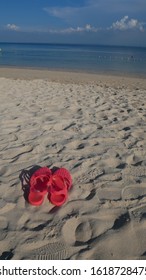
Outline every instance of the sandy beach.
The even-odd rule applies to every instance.
[[[138,77],[108,76],[93,74],[50,71],[27,69],[0,68],[0,202],[0,259],[11,259],[16,260],[31,259],[88,260],[121,259],[146,260],[146,255],[146,80]],[[60,167],[68,168],[72,176],[73,184],[66,203],[59,207],[55,207],[46,198],[41,206],[36,207],[29,204],[24,197],[22,174],[26,174],[36,166]]]

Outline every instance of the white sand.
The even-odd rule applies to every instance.
[[[146,259],[146,81],[142,79],[93,75],[74,73],[61,73],[45,71],[0,69],[0,216],[0,255],[2,259],[6,255],[14,259]],[[65,167],[71,172],[73,179],[73,187],[69,193],[69,197],[66,203],[57,209],[46,199],[42,205],[38,207],[32,206],[25,201],[22,186],[22,182],[19,177],[22,171],[28,171],[36,165],[54,167]]]

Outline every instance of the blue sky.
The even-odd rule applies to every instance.
[[[64,43],[108,44],[113,45],[127,45],[146,46],[146,0],[0,0],[0,41],[9,42],[33,42]]]

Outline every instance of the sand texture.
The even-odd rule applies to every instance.
[[[1,77],[0,82],[0,259],[72,259],[80,260],[121,259],[146,259],[146,92],[145,81],[133,79],[133,83],[123,79],[120,83],[117,77],[113,77],[112,83],[104,82],[98,77],[92,82],[60,82],[47,79],[34,79],[21,79]],[[68,169],[72,175],[73,181],[73,186],[69,193],[68,201],[61,207],[55,207],[46,199],[40,207],[31,206],[25,199],[23,186],[28,187],[27,176],[31,170],[37,166],[64,167]]]

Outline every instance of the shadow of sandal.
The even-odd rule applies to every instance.
[[[38,170],[40,168],[42,168],[40,166],[36,165],[34,166],[30,169],[29,170],[23,169],[20,174],[19,176],[20,182],[21,180],[22,189],[24,193],[24,198],[28,203],[28,197],[30,189],[30,179],[34,172]]]

